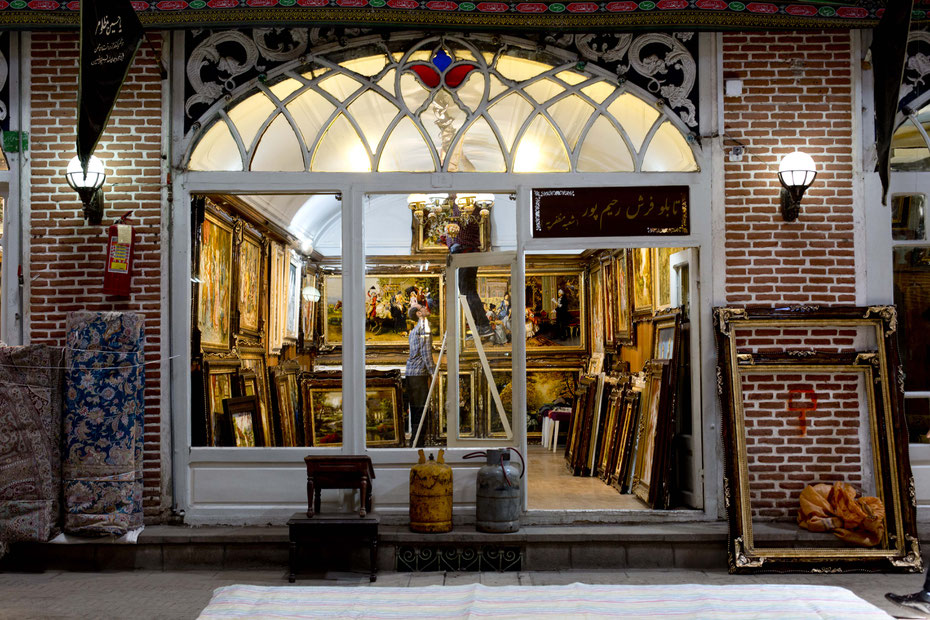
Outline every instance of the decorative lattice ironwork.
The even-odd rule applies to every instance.
[[[399,572],[434,572],[438,571],[461,572],[488,571],[505,572],[522,570],[523,554],[521,547],[507,546],[490,546],[468,547],[439,546],[427,547],[401,546],[396,549],[395,558],[395,569]]]

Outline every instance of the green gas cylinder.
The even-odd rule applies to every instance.
[[[448,532],[452,530],[452,514],[453,480],[452,468],[444,462],[444,451],[439,449],[437,461],[431,453],[427,462],[423,449],[419,449],[419,462],[410,469],[409,495],[410,530],[417,532]]]

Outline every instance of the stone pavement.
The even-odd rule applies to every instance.
[[[82,572],[50,571],[39,573],[0,572],[0,619],[32,619],[194,619],[209,601],[214,588],[239,583],[288,586],[284,567],[280,570],[218,571],[148,571]],[[729,575],[725,570],[645,569],[622,570],[485,573],[411,573],[381,572],[375,584],[369,584],[367,573],[334,573],[298,578],[296,586],[405,587],[443,584],[453,585],[479,582],[486,585],[562,585],[578,582],[597,584],[642,584],[647,585],[701,583],[714,585],[729,584],[797,584],[831,585],[844,587],[897,617],[916,617],[905,609],[896,607],[884,600],[884,593],[888,591],[903,593],[919,590],[923,582],[923,575],[882,574],[778,575]]]

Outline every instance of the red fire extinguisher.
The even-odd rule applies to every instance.
[[[127,212],[116,222],[109,227],[109,236],[103,290],[104,294],[118,296],[129,296],[131,289],[132,268],[134,248],[134,229],[127,223],[132,212]]]

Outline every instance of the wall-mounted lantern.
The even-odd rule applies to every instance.
[[[817,175],[816,167],[812,158],[803,152],[795,151],[785,156],[779,164],[778,177],[783,188],[781,194],[781,206],[783,219],[788,222],[794,221],[798,218],[801,200],[805,192],[813,182]]]
[[[101,188],[106,178],[106,174],[102,161],[95,156],[91,156],[88,162],[87,172],[85,176],[79,157],[74,157],[69,163],[66,170],[66,178],[71,188],[78,192],[83,205],[84,218],[91,224],[98,224],[102,222],[104,207],[104,196]]]

